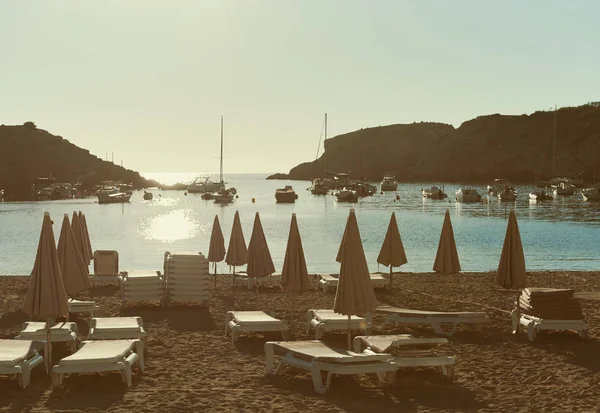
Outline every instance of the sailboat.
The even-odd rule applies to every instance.
[[[220,164],[220,170],[219,181],[221,185],[221,189],[217,192],[213,194],[214,202],[216,203],[225,205],[233,202],[234,195],[236,194],[235,188],[226,189],[225,184],[223,178],[223,115],[221,118],[221,141]]]
[[[324,160],[324,175],[323,179],[319,178],[313,180],[312,185],[309,189],[313,195],[327,195],[330,189],[327,183],[326,178],[326,153],[324,148],[323,158]],[[327,113],[325,113],[324,124],[324,134],[323,147],[326,147],[324,142],[327,138]],[[320,140],[315,161],[318,159],[318,155],[321,141]]]

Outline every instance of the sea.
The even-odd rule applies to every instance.
[[[143,191],[135,191],[129,204],[98,205],[96,198],[63,201],[0,203],[0,275],[29,275],[33,267],[44,212],[48,211],[54,223],[54,237],[58,240],[64,214],[71,216],[75,210],[85,213],[93,249],[114,250],[119,252],[120,270],[162,270],[165,252],[200,252],[207,255],[214,216],[219,218],[227,246],[235,212],[239,210],[246,243],[250,239],[255,214],[259,213],[269,248],[277,271],[282,269],[292,213],[296,213],[309,273],[338,273],[340,265],[335,260],[350,208],[355,209],[367,262],[371,271],[389,271],[376,262],[389,223],[391,212],[395,212],[408,263],[394,270],[408,272],[430,272],[434,262],[445,213],[450,212],[460,262],[463,271],[492,271],[498,268],[510,210],[514,209],[517,216],[528,271],[600,270],[600,204],[585,202],[579,195],[538,203],[529,201],[528,193],[535,189],[531,186],[518,186],[519,195],[516,202],[505,203],[492,198],[489,203],[466,204],[456,203],[454,193],[462,185],[437,183],[400,184],[397,192],[378,193],[355,204],[337,203],[335,196],[314,196],[307,190],[310,184],[305,181],[266,181],[267,174],[229,174],[224,177],[228,185],[236,188],[238,196],[231,205],[221,206],[184,191],[150,189],[154,196],[152,201],[143,201]],[[167,184],[191,181],[196,174],[143,173],[145,177]],[[293,186],[299,196],[295,204],[276,204],[274,194],[276,189],[288,184]],[[433,185],[442,186],[449,197],[443,201],[423,199],[420,190]],[[229,273],[228,265],[220,263],[217,268],[218,273]],[[469,186],[486,195],[485,186]]]

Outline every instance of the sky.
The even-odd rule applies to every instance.
[[[219,172],[220,116],[224,116],[224,169],[226,173],[286,172],[298,163],[314,160],[326,111],[329,137],[366,127],[425,121],[445,122],[456,126],[481,114],[520,114],[600,100],[600,28],[596,20],[600,13],[600,1],[507,0],[499,1],[357,0],[152,0],[54,1],[8,0],[0,2],[0,124],[20,124],[29,121],[103,158],[107,153],[124,166],[139,171],[172,172]]]

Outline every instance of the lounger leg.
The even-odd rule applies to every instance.
[[[235,344],[238,338],[239,334],[237,330],[235,329],[231,329],[232,345],[236,345]]]
[[[73,340],[69,342],[69,345],[71,354],[75,353],[77,350],[77,344],[76,340]]]
[[[319,394],[325,394],[328,390],[330,385],[331,379],[331,373],[329,372],[327,373],[326,384],[323,384],[320,370],[314,363],[311,368],[311,375],[313,383],[313,387],[315,391]]]
[[[315,329],[315,339],[317,340],[321,340],[323,331],[322,332],[321,326],[316,326]]]
[[[442,373],[446,378],[448,382],[452,383],[454,380],[454,366],[448,365],[450,366],[441,366]]]
[[[582,340],[587,341],[589,337],[588,336],[588,330],[586,329],[582,329],[584,330],[580,330],[579,334],[582,339]]]
[[[273,371],[274,361],[274,348],[272,344],[268,342],[264,344],[264,346],[266,365],[266,374],[275,374],[277,373]]]
[[[288,330],[282,330],[282,337],[283,341],[287,341],[290,340],[290,331]]]
[[[511,319],[512,329],[512,333],[515,334],[518,332],[519,323],[518,314],[516,310],[513,310],[510,315]]]
[[[527,331],[529,340],[532,342],[535,340],[537,334],[534,322],[530,322],[527,326]]]

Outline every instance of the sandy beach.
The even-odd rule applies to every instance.
[[[493,286],[493,273],[468,273],[444,277],[433,274],[400,273],[396,277],[393,291],[376,290],[379,303],[417,309],[457,311],[487,311],[492,322],[482,333],[460,328],[442,352],[457,357],[455,384],[446,384],[438,370],[432,368],[406,369],[398,372],[396,386],[390,389],[380,388],[374,376],[334,377],[329,393],[323,396],[314,393],[309,373],[285,366],[277,377],[265,377],[264,341],[281,339],[278,335],[242,335],[235,347],[224,335],[224,316],[228,310],[255,310],[255,296],[253,291],[238,286],[232,303],[231,277],[220,277],[208,309],[189,306],[171,307],[167,312],[157,305],[121,307],[117,285],[99,284],[80,297],[96,300],[102,309],[96,316],[141,315],[149,335],[145,375],[135,374],[132,389],[126,390],[117,374],[69,376],[61,389],[51,392],[51,381],[40,367],[33,371],[31,385],[24,391],[19,391],[15,382],[2,379],[0,387],[0,411],[93,411],[108,410],[114,412],[147,411],[285,411],[289,412],[320,411],[376,412],[393,411],[440,411],[527,412],[557,411],[568,412],[597,411],[600,401],[600,345],[595,328],[600,322],[600,303],[589,293],[583,301],[584,314],[591,327],[589,342],[583,342],[575,333],[542,333],[532,345],[524,333],[514,336],[510,333],[509,313],[514,293]],[[0,277],[0,338],[12,338],[28,318],[21,310],[28,283],[28,277]],[[529,274],[529,286],[574,288],[578,293],[600,291],[600,272],[543,272]],[[305,311],[314,308],[332,309],[335,293],[314,290],[295,298],[295,310],[292,314],[295,339],[314,338],[306,332]],[[290,300],[275,287],[261,287],[258,307],[287,322],[290,318]],[[381,333],[409,333],[416,337],[436,337],[428,326],[387,326]],[[345,334],[326,334],[323,341],[345,347]],[[89,318],[75,316],[81,340],[87,335]],[[67,354],[66,348],[56,344],[53,353],[54,360]],[[375,313],[374,325],[381,325],[383,318]]]

